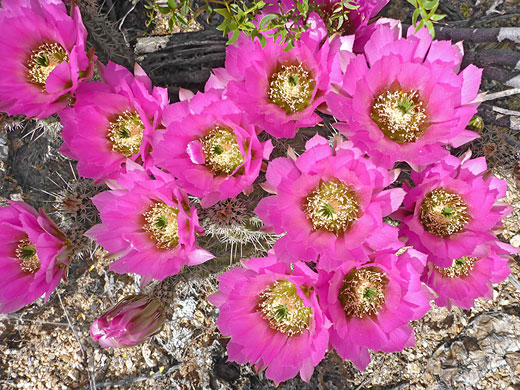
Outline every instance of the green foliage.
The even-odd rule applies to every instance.
[[[308,18],[312,12],[316,12],[323,18],[330,34],[339,33],[348,25],[348,14],[359,7],[354,0],[342,0],[330,7],[324,4],[320,4],[307,0],[294,0],[294,6],[287,10],[283,10],[280,2],[277,12],[265,14],[257,25],[253,22],[257,16],[267,5],[263,0],[204,0],[202,5],[193,10],[193,0],[168,0],[167,4],[156,0],[148,0],[145,6],[149,11],[148,16],[147,26],[154,22],[155,16],[158,13],[169,15],[169,27],[171,32],[174,26],[188,26],[188,20],[204,14],[208,20],[212,13],[219,13],[224,19],[217,29],[222,31],[223,35],[229,37],[227,44],[234,44],[241,33],[253,39],[257,38],[264,47],[269,36],[274,40],[280,39],[286,46],[286,50],[292,49],[295,43],[310,26],[307,22]]]
[[[433,23],[441,20],[447,15],[443,14],[435,14],[439,6],[440,0],[406,0],[415,7],[412,17],[412,23],[416,28],[416,32],[420,30],[424,26],[426,26],[432,37],[435,38],[435,32],[434,28]],[[418,24],[419,15],[422,18]]]
[[[160,3],[155,0],[148,0],[144,6],[148,10],[147,15],[149,19],[146,23],[147,27],[154,23],[156,14],[157,13],[165,15],[170,15],[168,21],[168,26],[171,32],[175,26],[189,27],[188,20],[193,17],[192,6],[192,0],[168,0],[167,3],[161,2]]]

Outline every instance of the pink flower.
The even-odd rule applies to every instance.
[[[164,307],[157,299],[144,295],[131,295],[123,299],[103,313],[100,318],[96,319],[90,326],[90,333],[93,340],[99,343],[102,348],[119,348],[130,347],[145,341],[162,330],[165,320]]]
[[[364,370],[370,361],[369,350],[387,352],[396,352],[415,345],[413,330],[409,322],[420,318],[431,308],[420,281],[420,274],[426,262],[426,255],[413,249],[409,249],[399,257],[392,253],[384,252],[376,254],[369,263],[361,265],[351,261],[344,262],[335,272],[328,274],[320,270],[319,295],[320,305],[333,324],[330,331],[330,343],[343,359],[350,359],[358,369]]]
[[[324,317],[318,303],[314,286],[317,281],[317,275],[302,262],[295,262],[293,271],[288,264],[279,263],[271,251],[267,258],[254,258],[243,264],[245,269],[235,268],[219,276],[220,291],[208,298],[211,303],[219,307],[220,312],[217,325],[224,336],[232,336],[227,346],[229,359],[240,364],[250,363],[256,365],[257,372],[266,369],[266,377],[274,381],[276,385],[299,374],[304,381],[309,381],[315,367],[323,358],[327,349],[329,321]]]
[[[50,0],[33,1],[29,0],[3,0],[0,12],[0,50],[2,57],[0,64],[0,111],[6,112],[10,115],[21,114],[31,117],[43,118],[58,112],[68,104],[80,82],[84,81],[93,75],[94,52],[85,53],[85,42],[87,33],[82,23],[80,12],[77,7],[72,7],[72,18],[68,14],[65,6],[62,2]]]
[[[153,87],[150,80],[141,68],[137,64],[133,75],[125,68],[110,61],[102,70],[101,76],[105,82],[91,82],[81,85],[76,94],[78,99],[73,107],[64,109],[60,114],[62,119],[64,143],[60,151],[67,156],[80,161],[77,166],[80,176],[96,179],[98,183],[108,179],[115,179],[125,171],[125,162],[128,158],[148,166],[153,164],[149,155],[151,147],[150,138],[157,128],[161,125],[162,113],[168,103],[167,89]]]
[[[260,201],[255,211],[267,226],[272,228],[276,234],[286,233],[274,246],[277,256],[284,261],[316,261],[318,254],[322,255],[318,266],[328,268],[337,266],[336,258],[365,244],[376,251],[391,246],[396,249],[397,234],[395,228],[383,222],[383,217],[388,215],[399,207],[404,196],[404,191],[398,188],[383,190],[398,176],[391,177],[387,170],[377,167],[349,142],[345,142],[333,149],[323,137],[317,135],[306,143],[307,151],[296,159],[278,158],[269,163],[264,188],[277,195],[264,198]]]
[[[70,260],[71,251],[69,247],[70,243],[43,211],[38,212],[33,208],[25,203],[12,201],[9,206],[0,207],[0,258],[0,313],[8,313],[16,311],[34,301],[45,294],[45,302],[49,299],[50,295],[64,276]]]
[[[365,46],[365,53],[356,56],[348,62],[342,83],[333,88],[337,91],[327,94],[327,105],[334,116],[345,123],[334,125],[359,148],[375,158],[383,166],[391,168],[396,161],[405,161],[414,167],[422,167],[440,160],[450,153],[442,146],[458,147],[478,137],[475,132],[464,130],[479,104],[478,92],[482,71],[471,64],[458,74],[464,51],[461,44],[452,45],[447,41],[433,41],[425,28],[414,34],[413,27],[409,29],[407,38],[401,38],[400,28],[381,24]]]
[[[309,33],[304,35],[291,50],[285,52],[279,38],[276,42],[268,38],[264,49],[256,39],[253,43],[249,37],[241,36],[236,43],[227,47],[225,69],[215,69],[206,86],[206,91],[224,88],[223,95],[237,104],[247,115],[251,123],[255,124],[260,131],[264,130],[276,138],[293,138],[298,128],[314,126],[322,120],[314,111],[325,101],[325,93],[329,86],[328,65],[328,43],[320,44],[318,38]]]
[[[507,244],[498,241],[479,246],[468,256],[452,259],[452,264],[448,267],[439,267],[434,265],[445,262],[430,256],[433,261],[428,261],[428,266],[422,280],[439,295],[435,300],[436,305],[450,308],[452,304],[469,310],[473,305],[476,298],[482,297],[488,299],[493,299],[493,291],[492,284],[501,282],[511,273],[508,264],[509,259],[500,255],[515,253],[519,250]]]
[[[140,166],[128,161],[127,166],[128,172],[117,181],[108,183],[112,190],[103,192],[91,198],[100,212],[102,223],[94,226],[85,234],[95,240],[113,255],[119,255],[119,259],[110,265],[110,270],[119,273],[133,272],[143,276],[142,284],[147,283],[151,278],[162,280],[166,277],[178,273],[184,265],[197,265],[215,257],[210,253],[196,246],[195,235],[202,232],[195,207],[190,207],[186,195],[177,185],[173,178],[157,169],[150,169],[156,179],[151,179]]]
[[[460,160],[453,156],[448,156],[441,162],[434,165],[420,173],[412,172],[411,177],[415,184],[415,188],[409,188],[404,201],[404,207],[400,212],[400,218],[403,223],[400,227],[400,234],[408,238],[407,244],[435,257],[430,260],[440,267],[450,267],[453,260],[472,253],[479,244],[497,240],[490,230],[501,224],[501,219],[510,212],[511,208],[496,201],[505,196],[507,186],[506,182],[488,174],[485,158],[469,159],[472,153],[468,153]]]
[[[220,95],[213,93],[199,93],[190,99],[169,106],[164,115],[164,122],[167,127],[166,131],[157,132],[153,145],[152,155],[157,166],[166,169],[179,180],[180,185],[190,194],[200,198],[202,207],[208,207],[221,200],[234,197],[251,186],[258,176],[263,159],[268,159],[272,149],[271,141],[262,143],[258,140],[254,126],[248,123],[241,110],[229,99],[223,100]]]

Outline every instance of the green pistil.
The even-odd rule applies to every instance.
[[[376,289],[372,288],[366,288],[363,292],[363,297],[367,300],[372,300],[376,298],[378,294],[377,293]]]
[[[454,210],[450,208],[444,208],[441,212],[442,215],[446,217],[450,217],[453,213]]]
[[[237,135],[229,129],[219,126],[215,126],[207,135],[199,140],[203,148],[205,159],[205,165],[216,175],[231,175],[239,166],[243,164],[245,160],[238,144]]]
[[[19,243],[15,251],[16,256],[19,260],[19,265],[21,270],[26,273],[33,274],[39,270],[41,266],[37,253],[35,245],[31,243],[28,239],[22,239]]]
[[[144,125],[139,115],[136,111],[133,112],[125,111],[114,120],[110,122],[108,130],[108,138],[112,146],[112,150],[121,154],[127,157],[131,157],[139,152],[142,141],[144,129]]]
[[[335,213],[334,208],[329,204],[325,204],[320,211],[321,215],[325,217],[332,217]]]
[[[316,84],[313,78],[312,73],[305,68],[301,62],[295,65],[279,65],[277,69],[269,78],[269,87],[267,94],[271,102],[284,110],[289,115],[303,110],[311,105],[314,89]]]
[[[118,135],[122,138],[129,138],[131,136],[131,132],[127,129],[125,128],[121,128],[120,130],[119,128]]]
[[[157,247],[160,249],[172,249],[177,246],[179,239],[178,224],[177,220],[179,209],[165,204],[166,203],[158,202],[150,206],[149,210],[143,215],[145,222],[143,228],[155,242]]]
[[[297,287],[291,282],[287,280],[280,280],[271,284],[260,293],[258,297],[258,301],[257,310],[266,321],[271,329],[282,333],[290,337],[299,335],[309,328],[310,320],[313,314],[312,308],[305,306],[302,299],[297,295]]]
[[[306,215],[312,223],[315,230],[324,230],[339,235],[348,230],[359,216],[360,212],[360,208],[357,195],[348,185],[336,180],[332,180],[327,182],[323,182],[306,198],[303,209]]]
[[[40,87],[44,92],[46,81],[50,74],[57,66],[63,62],[68,62],[68,56],[64,48],[60,44],[53,42],[55,43],[44,43],[34,50],[31,53],[26,63],[28,81]]]
[[[158,217],[157,218],[155,224],[158,229],[163,229],[168,225],[168,221],[166,217],[167,216],[162,215]]]
[[[216,155],[220,155],[222,154],[224,150],[221,145],[215,145],[213,149],[213,153]]]
[[[468,207],[460,195],[449,192],[441,188],[437,188],[426,195],[421,205],[419,218],[425,230],[433,234],[444,238],[463,231],[466,224],[470,221],[470,217],[468,213]]]
[[[286,305],[284,304],[282,304],[274,308],[274,316],[275,320],[279,322],[284,320],[287,319],[289,311],[288,310]]]
[[[479,259],[476,257],[472,257],[464,256],[453,260],[452,266],[447,268],[442,268],[435,266],[436,269],[444,276],[450,278],[459,278],[469,276],[475,265],[475,263]]]
[[[414,102],[414,101],[409,98],[407,97],[409,96],[403,96],[401,100],[399,101],[398,102],[397,106],[401,111],[403,114],[407,114],[413,109],[417,106]]]
[[[386,138],[397,143],[401,144],[414,142],[422,136],[426,130],[426,122],[427,118],[425,109],[417,91],[416,90],[406,91],[396,90],[392,91],[388,90],[383,92],[375,98],[370,114],[371,118],[377,125]]]

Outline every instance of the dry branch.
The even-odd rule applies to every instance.
[[[485,28],[480,28],[476,29],[472,28],[462,28],[440,27],[435,27],[436,39],[445,40],[452,40],[453,42],[464,41],[470,41],[476,43],[502,42],[507,41],[515,43],[520,43],[520,27]]]

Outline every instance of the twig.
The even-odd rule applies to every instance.
[[[171,367],[166,371],[160,372],[155,373],[155,374],[129,378],[117,381],[109,382],[102,382],[97,384],[98,388],[102,388],[116,386],[121,386],[130,384],[147,380],[153,378],[161,376],[170,374],[181,366],[178,364]],[[81,390],[89,390],[89,387],[85,387]]]
[[[520,43],[520,27],[483,28],[478,29],[470,28],[461,28],[439,27],[435,27],[436,39],[445,40],[450,39],[453,41],[469,41],[477,43],[496,42],[511,41],[509,42]]]
[[[499,99],[510,96],[518,94],[520,94],[520,88],[513,88],[507,90],[494,93],[488,94],[484,97],[483,101],[489,101]]]
[[[63,303],[60,293],[56,289],[56,292],[63,310],[70,328],[80,347],[82,357],[86,366],[90,384],[88,388],[91,390],[96,390],[96,386],[95,379],[90,371],[90,367],[88,362],[87,355],[82,344],[80,339],[74,328],[70,319],[67,311]]]
[[[505,128],[508,128],[515,131],[520,131],[520,118],[517,116],[505,115],[496,111],[492,107],[494,106],[483,105],[483,109],[479,110],[479,114],[483,117],[485,123],[486,123]]]
[[[498,67],[490,66],[484,68],[483,72],[483,76],[488,79],[495,80],[505,85],[515,88],[520,88],[520,72],[512,72],[508,70]]]
[[[520,117],[520,112],[506,109],[500,107],[494,106],[493,106],[492,110],[500,114],[511,116],[513,116]]]
[[[492,65],[497,65],[506,66],[515,70],[520,70],[520,52],[512,50],[484,50],[476,52],[465,52],[464,58],[462,66],[472,63],[481,67],[486,67]]]

